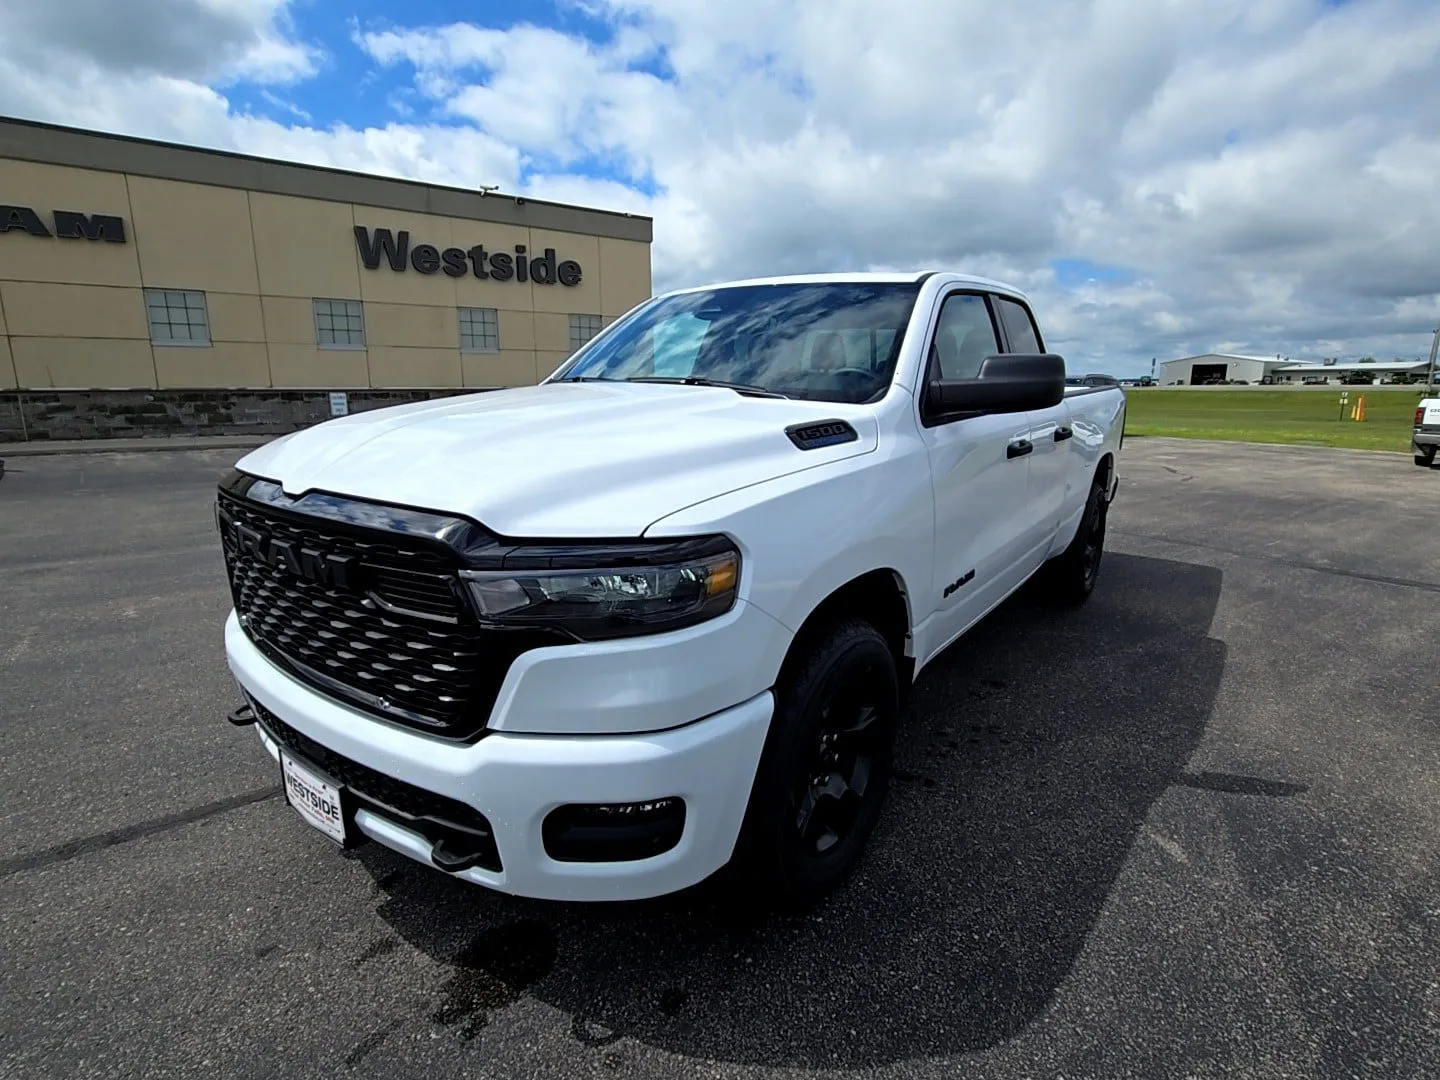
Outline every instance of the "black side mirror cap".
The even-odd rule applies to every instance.
[[[1061,402],[1065,395],[1065,361],[1059,354],[993,354],[984,360],[975,378],[959,380],[932,380],[927,387],[927,411],[937,417],[1023,412],[1048,408]]]

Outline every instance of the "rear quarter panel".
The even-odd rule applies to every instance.
[[[1070,474],[1065,505],[1050,554],[1058,554],[1071,544],[1078,529],[1088,495],[1101,461],[1109,454],[1116,466],[1111,476],[1118,475],[1127,401],[1123,390],[1118,387],[1068,389],[1065,403],[1070,413],[1070,421],[1074,435],[1072,440]]]

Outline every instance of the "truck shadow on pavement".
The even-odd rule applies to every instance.
[[[1082,951],[1152,804],[1171,784],[1198,782],[1184,770],[1211,714],[1225,664],[1225,645],[1208,636],[1222,587],[1219,569],[1110,552],[1095,596],[1082,610],[1056,612],[1025,592],[1011,599],[921,675],[905,731],[891,800],[862,867],[839,894],[811,915],[746,921],[705,890],[650,903],[596,907],[516,901],[456,882],[371,844],[356,855],[375,877],[380,914],[404,941],[452,968],[429,1017],[466,1039],[479,1035],[496,1012],[526,994],[567,1014],[572,1037],[596,1049],[625,1038],[685,1056],[776,1066],[856,1068],[996,1046],[1042,1015]]]

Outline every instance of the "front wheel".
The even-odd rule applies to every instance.
[[[732,881],[749,901],[763,907],[795,910],[809,907],[837,888],[855,868],[877,821],[891,777],[899,694],[896,664],[888,643],[870,624],[858,619],[843,619],[803,644],[776,688],[776,710],[755,780],[732,870]]]

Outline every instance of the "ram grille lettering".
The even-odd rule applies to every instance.
[[[223,511],[220,516],[222,531],[231,542],[239,555],[250,557],[275,568],[328,587],[342,590],[354,588],[356,561],[352,556],[339,555],[309,547],[297,547],[293,541],[274,539],[248,526],[234,523]]]

